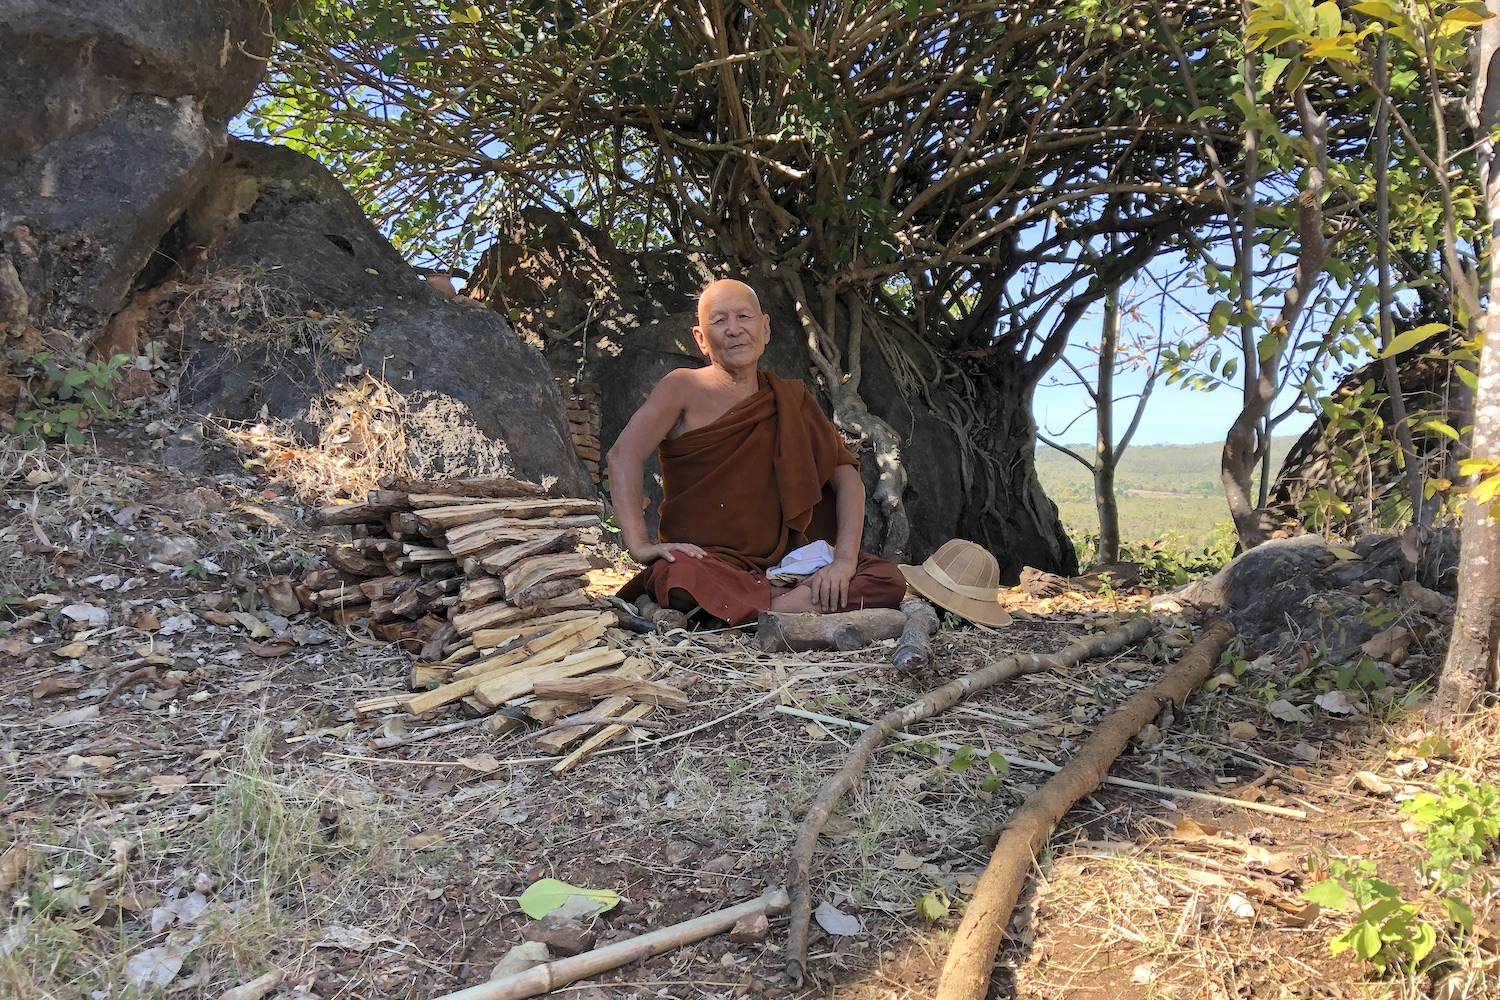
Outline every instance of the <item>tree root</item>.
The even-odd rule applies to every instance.
[[[1153,629],[1150,618],[1136,618],[1110,631],[1084,639],[1052,654],[1029,654],[1003,659],[934,690],[906,706],[886,714],[866,731],[850,752],[841,768],[824,783],[804,818],[792,856],[788,883],[791,896],[791,917],[787,950],[787,972],[799,987],[805,978],[808,946],[808,924],[811,912],[809,881],[812,857],[821,831],[835,806],[864,770],[873,751],[891,734],[946,710],[971,695],[1016,676],[1048,669],[1063,669],[1088,658],[1112,654],[1143,639]]]
[[[1004,824],[1001,835],[953,939],[935,1000],[984,1000],[995,957],[1016,902],[1039,852],[1062,817],[1079,799],[1098,788],[1109,769],[1129,741],[1169,703],[1179,706],[1211,673],[1234,630],[1227,620],[1217,618],[1205,628],[1197,642],[1150,688],[1136,694],[1104,718],[1093,735],[1066,766],[1020,806]]]

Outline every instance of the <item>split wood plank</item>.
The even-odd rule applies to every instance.
[[[471,611],[483,606],[500,597],[502,593],[501,581],[491,576],[482,576],[463,581],[459,593],[459,606],[465,611]]]
[[[535,742],[547,752],[553,754],[560,753],[569,745],[587,736],[593,725],[576,725],[566,728],[560,728],[555,731],[537,737]],[[624,696],[613,696],[585,710],[583,714],[592,719],[617,717],[632,705],[632,699]],[[569,717],[558,721],[558,726],[567,726]],[[571,718],[580,718],[583,716],[572,716]]]
[[[449,682],[433,690],[418,695],[413,699],[411,709],[417,715],[472,695],[484,681],[513,667],[534,665],[562,658],[580,647],[596,640],[607,626],[603,621],[577,623],[578,627],[561,626],[502,654],[469,664],[454,671]]]
[[[326,505],[318,509],[316,516],[319,523],[326,526],[349,525],[360,523],[376,522],[404,508],[404,503],[373,503],[365,501],[351,503]]]
[[[540,601],[529,607],[519,607],[506,603],[492,604],[453,616],[451,620],[461,635],[468,636],[478,629],[504,626],[548,612],[582,608],[592,604],[590,598],[580,590],[573,590],[558,596]]]
[[[575,552],[533,556],[521,561],[503,575],[502,582],[507,602],[517,606],[526,606],[536,602],[529,595],[539,593],[547,583],[580,576],[587,573],[590,567],[588,560],[583,554]]]
[[[422,583],[422,577],[418,574],[405,574],[397,576],[384,576],[368,579],[357,585],[366,598],[371,599],[386,597],[394,597],[407,590]]]
[[[357,576],[367,577],[384,575],[387,571],[383,560],[372,558],[350,546],[339,545],[329,549],[327,555],[328,560],[332,566],[338,570]]]
[[[399,694],[375,697],[358,702],[353,706],[356,715],[362,717],[380,711],[405,708],[414,696],[410,694]]]
[[[606,648],[592,648],[575,652],[557,661],[537,666],[522,666],[512,670],[503,671],[501,675],[485,677],[473,694],[484,705],[494,708],[513,698],[529,692],[536,680],[584,675],[621,663],[626,655],[618,650]]]
[[[453,562],[452,554],[447,548],[431,546],[425,546],[403,543],[401,553],[404,558],[415,564]]]
[[[533,556],[555,553],[567,552],[577,546],[577,533],[572,531],[559,531],[491,550],[479,549],[478,562],[483,571],[502,576],[514,565]]]
[[[601,617],[601,613],[591,610],[570,610],[537,617],[518,624],[498,628],[477,630],[471,637],[470,642],[477,649],[483,650],[499,646],[518,635],[524,635],[542,628],[554,627],[565,622]]]
[[[575,750],[551,769],[554,774],[566,773],[591,754],[629,731],[629,722],[645,718],[655,709],[653,705],[640,704],[620,715],[623,723],[607,726],[588,738]]]
[[[319,592],[314,595],[314,601],[319,608],[339,608],[368,605],[369,600],[358,587],[340,586]]]
[[[470,498],[439,494],[417,494],[406,497],[410,506],[417,509],[419,516],[432,518],[430,511],[447,508],[468,508],[472,510],[521,518],[558,517],[590,515],[597,516],[603,514],[602,502],[582,498],[490,499]],[[448,516],[446,511],[439,518]]]
[[[524,708],[528,716],[538,722],[550,724],[560,715],[570,714],[587,704],[586,700],[581,702],[572,698],[545,698],[536,695],[535,700],[517,699],[512,703]],[[573,678],[562,680],[538,680],[533,686],[533,696],[537,684],[549,685],[596,678],[610,678],[623,681],[642,680],[651,674],[652,666],[640,657],[630,657],[618,667],[610,671],[593,674],[583,678]]]
[[[613,623],[612,616],[606,613],[593,612],[581,617],[571,619],[540,628],[533,633],[521,633],[514,638],[522,638],[522,642],[508,648],[502,652],[457,669],[454,676],[459,679],[486,672],[514,661],[515,653],[525,650],[536,653],[556,645],[569,642],[575,647],[598,639]]]
[[[638,701],[658,704],[671,708],[687,708],[691,702],[686,693],[669,685],[611,675],[593,675],[588,677],[559,680],[539,681],[533,689],[538,697],[574,700],[601,698],[622,695]]]

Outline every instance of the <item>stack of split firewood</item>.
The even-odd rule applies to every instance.
[[[579,551],[581,532],[598,526],[603,506],[594,500],[546,497],[541,487],[512,480],[458,480],[371,491],[364,502],[326,506],[318,512],[323,524],[350,526],[352,541],[329,552],[330,568],[309,572],[298,589],[299,598],[336,622],[366,621],[374,635],[402,643],[421,657],[410,673],[411,693],[369,699],[354,706],[360,715],[395,709],[421,716],[455,704],[486,718],[486,728],[498,734],[522,726],[527,718],[551,727],[533,738],[540,752],[560,753],[579,744],[555,769],[565,771],[596,749],[639,726],[656,705],[679,708],[688,702],[682,691],[648,681],[649,665],[606,642],[606,631],[618,622],[616,613],[593,610],[583,590],[589,561]]]
[[[365,501],[323,507],[318,516],[324,525],[349,525],[352,540],[328,552],[330,567],[306,573],[298,590],[299,600],[341,625],[363,619],[377,638],[401,642],[414,652],[440,642],[446,646],[479,630],[509,624],[542,614],[587,606],[583,589],[589,561],[578,550],[581,531],[598,527],[602,505],[596,500],[547,497],[541,487],[512,479],[483,479],[416,484],[406,489],[372,489]]]

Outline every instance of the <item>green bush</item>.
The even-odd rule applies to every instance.
[[[76,369],[65,368],[46,351],[30,355],[13,353],[10,359],[18,363],[17,374],[26,379],[34,407],[16,413],[10,420],[7,430],[25,443],[26,447],[39,447],[49,441],[59,440],[69,444],[83,443],[82,430],[97,418],[111,418],[123,412],[113,403],[112,393],[123,377],[123,370],[130,361],[129,355],[118,354],[106,361],[92,361]]]

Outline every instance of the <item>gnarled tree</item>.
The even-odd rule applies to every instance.
[[[873,415],[861,394],[862,361],[878,350],[911,403],[942,414],[964,450],[965,510],[957,530],[998,550],[1012,577],[1020,567],[1015,551],[1070,571],[1073,553],[1034,477],[1031,392],[1086,309],[1181,232],[1224,206],[1211,192],[1204,143],[1240,144],[1203,122],[1186,123],[1191,109],[1179,95],[1184,71],[1206,103],[1222,102],[1230,83],[1217,34],[1238,16],[1229,5],[1065,0],[1024,4],[920,0],[727,2],[723,0],[546,0],[468,5],[437,0],[315,0],[285,24],[270,92],[252,125],[335,161],[407,245],[463,252],[501,215],[532,203],[561,208],[635,245],[702,250],[782,277],[837,423],[872,449],[881,473],[872,497],[883,513],[887,554],[906,549],[905,472],[900,429]],[[1151,25],[1158,15],[1174,27],[1169,45]],[[935,404],[938,388],[959,406]]]

